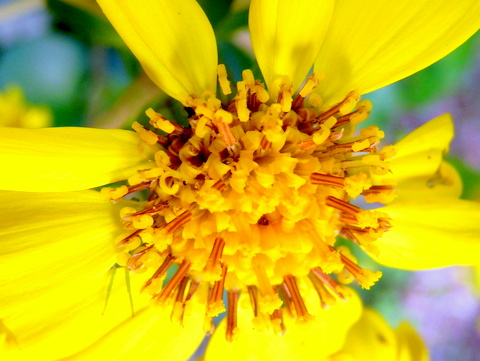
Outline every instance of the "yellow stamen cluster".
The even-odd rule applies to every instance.
[[[252,319],[268,319],[274,331],[283,332],[283,313],[306,320],[310,317],[297,285],[297,278],[309,278],[325,308],[346,295],[346,291],[338,281],[355,278],[362,287],[369,288],[380,277],[380,273],[362,269],[347,251],[335,248],[336,237],[340,234],[364,246],[390,228],[386,214],[362,209],[349,201],[363,194],[376,202],[384,193],[393,192],[392,186],[374,185],[374,176],[388,172],[385,152],[378,151],[377,146],[384,135],[377,127],[369,127],[356,134],[354,126],[367,118],[372,105],[367,101],[359,101],[359,95],[353,92],[334,107],[322,107],[318,94],[311,93],[319,81],[313,74],[295,97],[287,81],[278,82],[278,99],[271,99],[262,84],[248,70],[243,73],[243,80],[236,84],[236,95],[223,102],[213,95],[203,98],[189,97],[187,107],[190,127],[184,127],[169,121],[150,108],[147,112],[152,128],[148,130],[139,124],[133,125],[141,138],[155,150],[155,166],[138,172],[128,179],[129,184],[116,189],[102,190],[113,200],[138,191],[148,192],[146,203],[141,203],[142,209],[125,208],[121,215],[129,234],[118,243],[121,253],[119,263],[136,273],[151,270],[152,275],[143,288],[159,303],[174,302],[175,319],[200,285],[210,289],[205,309],[207,321],[225,311],[223,300],[224,289],[228,293],[227,338],[232,339],[236,326],[236,305],[240,292],[248,293],[252,304]],[[232,92],[224,67],[219,67],[219,82],[225,97]],[[167,271],[177,264],[178,270],[168,279]]]

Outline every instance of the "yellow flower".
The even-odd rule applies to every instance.
[[[44,127],[52,126],[52,116],[50,112],[47,108],[39,106],[33,106],[26,104],[22,90],[18,87],[9,87],[4,93],[0,93],[0,126],[5,127],[39,128]]]
[[[266,84],[266,89],[248,70],[232,92],[224,66],[218,66],[214,32],[196,1],[151,0],[142,2],[101,0],[100,6],[154,82],[185,106],[190,128],[180,126],[149,109],[150,130],[135,122],[134,131],[64,128],[33,130],[1,128],[0,159],[5,170],[0,180],[2,214],[0,280],[0,330],[9,359],[119,359],[144,358],[181,360],[187,358],[212,326],[212,318],[226,311],[222,334],[214,336],[207,359],[230,358],[304,359],[311,356],[326,357],[339,350],[351,325],[360,317],[361,306],[354,292],[342,285],[354,279],[364,288],[370,288],[381,274],[361,268],[346,248],[334,245],[338,234],[350,239],[386,265],[410,269],[474,263],[479,250],[480,206],[458,199],[459,180],[454,170],[441,160],[454,133],[448,115],[437,118],[392,147],[377,148],[384,133],[374,126],[355,133],[354,127],[368,117],[371,103],[359,100],[361,95],[405,77],[446,55],[478,30],[480,4],[475,1],[353,1],[252,1],[249,20],[254,50]],[[382,209],[366,210],[349,202],[360,196],[368,202],[390,203],[398,191],[398,199]],[[96,192],[85,190],[124,180],[129,183],[101,191],[113,204]],[[131,192],[143,197],[143,201],[121,199]],[[219,99],[215,87],[217,75],[220,84]],[[222,301],[227,290],[228,311]],[[131,307],[126,288],[134,300]],[[313,64],[314,73],[305,80]]]

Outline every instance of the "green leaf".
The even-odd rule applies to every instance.
[[[199,5],[202,7],[208,18],[213,27],[215,28],[219,22],[225,18],[229,12],[233,0],[220,0],[222,1],[214,0],[198,0]]]
[[[95,14],[63,2],[58,0],[47,0],[48,7],[53,16],[56,27],[62,31],[73,35],[86,44],[106,45],[120,49],[126,49],[126,46],[112,26],[105,17],[100,14]]]

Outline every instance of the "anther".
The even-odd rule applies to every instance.
[[[260,291],[262,297],[260,298],[258,303],[260,312],[270,314],[276,309],[281,306],[282,302],[278,295],[275,291],[270,282],[269,278],[266,273],[265,268],[257,262],[252,267],[255,273]]]
[[[296,314],[299,319],[307,320],[310,316],[304,303],[301,295],[299,291],[298,286],[295,279],[292,275],[285,275],[284,278],[284,283],[289,292],[292,301],[295,308]]]
[[[207,272],[209,276],[209,280],[218,280],[222,275],[222,268],[220,263],[223,251],[225,245],[225,241],[221,238],[216,238],[209,257],[207,262],[204,268],[204,272]]]
[[[175,322],[181,322],[183,321],[184,309],[185,305],[184,296],[186,288],[190,280],[188,277],[184,277],[180,283],[177,289],[177,292],[171,315],[171,320]]]
[[[226,189],[227,185],[223,180],[220,179],[211,187],[221,192],[222,191]]]
[[[355,92],[350,92],[347,96],[343,101],[321,114],[317,117],[317,120],[321,121],[326,119],[339,113],[342,114],[346,114],[350,112],[351,109],[352,111],[358,99],[359,99],[359,95]]]
[[[250,301],[252,308],[254,316],[255,317],[257,317],[259,313],[258,306],[258,291],[257,287],[250,285],[246,287],[248,288],[247,289],[249,294]]]
[[[169,299],[173,291],[178,287],[180,283],[187,274],[191,266],[191,262],[184,260],[177,271],[167,284],[161,291],[161,292],[154,297],[158,302],[163,303]]]
[[[271,148],[272,146],[272,142],[268,140],[268,139],[264,134],[260,142],[260,146],[263,150],[267,150]]]
[[[154,214],[161,212],[169,207],[167,202],[163,202],[159,204],[155,204],[150,207],[144,209],[140,211],[130,214],[126,217],[124,217],[124,221],[134,217],[147,214],[149,215]]]
[[[312,173],[310,177],[312,184],[339,187],[343,187],[344,185],[345,178],[326,174]]]
[[[131,270],[133,270],[137,269],[142,265],[140,265],[137,263],[141,257],[150,251],[150,250],[155,246],[151,245],[147,247],[138,251],[130,257],[127,264],[127,268]]]
[[[375,272],[362,268],[353,261],[346,256],[340,253],[342,262],[345,266],[345,268],[357,281],[360,286],[365,289],[370,289],[370,287],[374,285],[382,275],[382,272],[376,270]]]
[[[119,247],[121,247],[127,243],[134,237],[138,236],[142,229],[138,229],[136,230],[128,236],[124,238],[119,242],[118,242],[116,246]]]
[[[210,295],[207,306],[207,315],[211,317],[215,317],[219,314],[225,311],[225,307],[223,301],[223,294],[226,274],[227,272],[227,266],[222,264],[222,272],[221,276],[219,280],[215,282]]]
[[[191,220],[192,214],[190,211],[187,210],[160,228],[162,230],[168,234],[172,234],[178,229],[187,223]]]
[[[237,326],[237,311],[239,295],[239,291],[233,290],[229,290],[227,294],[228,303],[227,320],[226,334],[226,338],[228,342],[232,342],[235,337]]]
[[[144,285],[142,288],[142,291],[146,289],[154,280],[160,278],[165,275],[168,269],[172,266],[174,261],[175,261],[175,257],[171,254],[168,254],[162,264],[157,270]]]
[[[336,281],[330,276],[326,274],[319,268],[313,268],[309,274],[309,278],[311,279],[315,287],[316,284],[321,284],[325,290],[325,285],[332,292],[342,300],[346,300],[346,295],[341,291],[344,291],[344,287]]]
[[[284,335],[286,330],[284,322],[281,308],[275,310],[270,317],[272,325],[272,327],[274,331],[277,335],[282,336]]]
[[[327,206],[335,208],[345,213],[355,216],[361,211],[361,209],[345,201],[344,201],[332,196],[328,196],[326,199],[326,204]]]

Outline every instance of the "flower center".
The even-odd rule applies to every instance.
[[[236,308],[239,292],[250,294],[253,316],[266,315],[275,331],[283,331],[282,314],[308,320],[309,315],[297,283],[298,278],[308,278],[318,294],[320,302],[325,306],[348,295],[341,284],[353,279],[367,289],[375,283],[382,273],[362,269],[345,247],[335,247],[336,238],[339,234],[367,248],[390,227],[388,217],[380,212],[365,210],[349,202],[362,195],[367,202],[387,202],[395,196],[393,185],[376,184],[379,175],[388,173],[389,148],[378,151],[377,146],[384,134],[376,127],[368,127],[356,133],[354,127],[368,117],[371,106],[369,101],[359,101],[358,93],[352,92],[340,103],[333,107],[323,107],[319,96],[312,91],[319,81],[313,74],[294,98],[289,82],[279,82],[279,99],[269,99],[269,94],[249,70],[243,72],[243,81],[238,82],[236,95],[229,98],[231,91],[224,67],[219,65],[219,81],[223,94],[223,101],[208,93],[201,98],[190,96],[187,106],[190,127],[184,127],[168,120],[150,108],[147,112],[153,130],[148,130],[136,122],[133,126],[140,136],[155,152],[155,166],[137,173],[128,179],[129,184],[115,189],[105,188],[101,191],[115,201],[130,193],[141,191],[148,193],[146,201],[138,204],[142,209],[123,208],[121,217],[129,234],[118,243],[121,254],[118,262],[133,272],[141,272],[151,269],[153,274],[143,288],[159,303],[175,302],[180,311],[200,286],[209,288],[209,297],[205,300],[207,319],[226,311],[223,300],[224,289],[228,293],[227,336],[231,340],[236,326]],[[166,277],[167,271],[177,267],[173,276]]]

